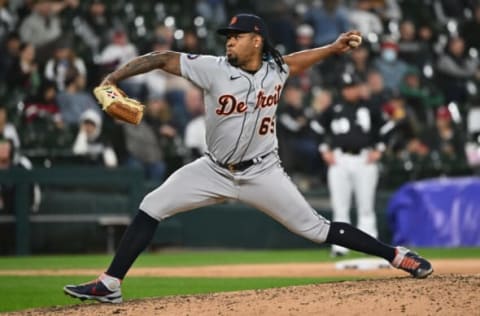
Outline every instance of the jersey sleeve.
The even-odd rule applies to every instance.
[[[218,72],[216,68],[218,68],[218,57],[206,55],[197,55],[181,53],[180,60],[181,76],[190,81],[200,88],[207,90],[209,89],[213,80],[214,76],[218,76]]]

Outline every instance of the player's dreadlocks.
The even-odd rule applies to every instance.
[[[271,43],[268,38],[264,38],[264,43],[262,52],[263,52],[264,59],[269,60],[271,57],[275,62],[279,67],[280,67],[281,71],[286,73],[285,69],[283,67],[284,63],[285,63],[281,54]]]

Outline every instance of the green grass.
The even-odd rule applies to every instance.
[[[213,251],[177,251],[171,252],[149,253],[142,254],[135,263],[135,267],[170,266],[194,266],[240,264],[253,263],[276,263],[299,262],[316,262],[335,261],[329,257],[329,253],[326,249],[316,250],[308,249],[310,250],[291,250],[225,251],[221,250]],[[64,255],[58,256],[54,256],[1,257],[0,258],[0,269],[49,269],[72,268],[105,268],[110,262],[112,257],[109,255]],[[462,248],[444,249],[439,248],[437,249],[416,249],[423,256],[431,259],[440,258],[480,258],[480,248]],[[357,253],[352,253],[346,258],[355,258],[364,256],[363,254]]]
[[[129,299],[145,297],[172,295],[180,295],[251,289],[259,289],[284,286],[307,284],[348,279],[343,277],[339,278],[210,278],[130,277],[125,282],[123,289],[125,297]],[[317,262],[334,261],[329,255],[328,250],[324,248],[317,250],[312,249],[306,250],[228,251],[170,251],[142,254],[135,263],[134,267],[173,266],[192,266],[264,263]],[[65,284],[85,282],[97,276],[0,276],[0,312],[36,307],[66,305],[80,303],[64,295],[61,289]],[[58,255],[54,256],[0,257],[0,270],[24,269],[103,268],[107,267],[111,260],[111,255]],[[449,258],[480,258],[480,248],[456,248],[452,249],[415,249],[428,259]],[[365,256],[354,252],[341,259],[349,259]]]
[[[301,285],[342,280],[347,278],[230,278],[226,279],[190,278],[175,278],[129,277],[123,289],[124,297],[130,299],[152,297],[158,297],[170,295],[180,295],[193,294],[252,289],[260,289],[296,285]],[[62,287],[67,284],[85,282],[89,277],[75,277],[51,276],[34,277],[0,276],[0,312],[19,310],[37,307],[48,307],[77,304],[81,302],[63,294]]]

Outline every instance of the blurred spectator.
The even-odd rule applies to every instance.
[[[450,38],[447,46],[447,50],[439,57],[437,64],[439,74],[441,75],[439,79],[440,87],[445,94],[446,102],[455,101],[463,105],[464,105],[467,100],[467,95],[466,84],[467,80],[479,75],[479,64],[478,59],[472,58],[466,55],[464,39],[458,36],[454,36]]]
[[[420,141],[421,131],[421,123],[418,119],[413,111],[406,105],[405,101],[398,92],[393,94],[390,100],[383,107],[384,112],[387,113],[391,121],[395,122],[395,128],[390,137],[388,148],[394,155],[399,156],[413,154],[421,156],[427,155],[429,151],[427,146]]]
[[[147,179],[157,182],[162,182],[167,174],[166,153],[166,148],[173,138],[177,135],[177,131],[171,122],[171,114],[168,103],[162,99],[155,99],[148,102],[144,118],[138,126],[129,125],[125,125],[125,130],[127,150],[129,154],[127,161],[127,165],[133,168],[139,168],[144,169]]]
[[[476,1],[468,0],[440,0],[438,1],[433,1],[433,4],[436,15],[436,20],[442,24],[446,23],[450,19],[454,19],[458,21],[465,19],[465,10],[470,9],[468,10],[473,10],[473,5]]]
[[[400,32],[400,37],[398,41],[399,50],[398,54],[401,59],[412,65],[416,65],[418,67],[422,67],[429,58],[430,54],[428,50],[429,48],[427,42],[417,40],[417,32],[415,24],[410,20],[405,20],[401,22],[399,30]]]
[[[480,51],[480,37],[477,35],[480,34],[480,3],[475,6],[473,14],[473,18],[465,22],[461,27],[461,36],[465,39],[465,43],[467,48],[475,48]]]
[[[86,110],[91,109],[100,112],[99,106],[97,104],[90,93],[88,93],[84,90],[85,86],[85,79],[74,68],[70,68],[69,74],[67,73],[65,82],[66,86],[65,90],[59,92],[56,99],[61,111],[62,117],[65,123],[73,127],[78,127],[80,117]]]
[[[291,10],[287,4],[282,1],[275,1],[273,5],[272,9],[266,17],[266,21],[268,26],[268,29],[276,31],[274,32],[270,32],[269,36],[272,42],[280,52],[286,54],[295,51],[296,39],[296,24]]]
[[[14,206],[15,194],[13,186],[8,184],[0,184],[0,210],[6,213],[14,214]],[[14,154],[13,145],[9,141],[4,139],[0,139],[0,170],[10,169],[12,167],[12,163]]]
[[[296,46],[294,50],[295,51],[299,51],[307,49],[313,48],[314,45],[313,42],[314,31],[312,27],[308,24],[300,24],[296,29]]]
[[[88,5],[87,12],[82,18],[84,22],[84,28],[80,35],[90,49],[92,56],[98,55],[103,48],[109,43],[109,33],[113,27],[113,21],[115,16],[107,13],[106,6],[103,0],[91,0]]]
[[[436,112],[435,123],[434,127],[426,138],[429,146],[431,150],[439,154],[440,158],[443,160],[465,160],[465,146],[463,138],[460,132],[453,123],[452,116],[447,106],[440,106]]]
[[[88,109],[80,116],[80,126],[72,150],[75,155],[81,156],[90,163],[104,166],[112,168],[118,166],[118,160],[115,152],[110,144],[102,134],[102,119],[100,115],[96,110]]]
[[[18,21],[22,21],[32,12],[34,4],[35,4],[35,0],[9,0],[9,5],[12,11],[16,13],[18,17]],[[17,30],[19,26],[17,22]]]
[[[21,135],[23,147],[32,149],[59,148],[65,148],[71,145],[74,136],[70,130],[66,127],[62,118],[59,107],[56,102],[56,83],[49,81],[43,81],[38,93],[25,99],[21,127]]]
[[[306,94],[310,93],[314,87],[320,86],[322,82],[321,72],[318,66],[310,67],[300,74],[297,75],[292,79],[298,82],[303,92]],[[306,24],[302,24],[296,28],[296,46],[295,51],[298,51],[313,48],[313,36],[314,34],[313,29],[310,25]]]
[[[318,88],[313,91],[313,97],[311,103],[311,108],[313,112],[313,115],[316,116],[322,113],[330,106],[331,106],[333,98],[331,91],[324,89],[320,89]]]
[[[10,10],[9,5],[9,1],[7,0],[0,0],[0,43],[2,43],[9,33],[13,32],[15,28],[17,20],[15,13]]]
[[[81,58],[77,57],[75,53],[71,47],[71,44],[65,41],[59,41],[56,45],[52,58],[47,61],[44,74],[46,78],[52,81],[56,82],[57,88],[60,92],[65,89],[65,84],[67,73],[71,72],[73,67],[77,71],[79,76],[81,76],[84,81],[86,80],[87,72],[86,67],[84,62]]]
[[[147,99],[151,99],[160,98],[164,97],[166,93],[167,78],[169,74],[161,70],[156,70],[147,73],[144,75]],[[151,51],[163,51],[171,49],[166,40],[162,38],[158,38],[152,45]]]
[[[188,118],[185,107],[185,91],[187,91],[191,85],[188,81],[181,77],[169,74],[160,70],[147,73],[148,74],[143,75],[145,82],[147,99],[165,98],[173,110],[177,119],[180,123],[180,130],[185,125]],[[146,51],[156,51],[171,50],[174,42],[173,32],[172,28],[160,24],[156,26],[154,33],[153,46]]]
[[[304,18],[306,23],[310,24],[314,28],[315,34],[314,40],[315,46],[322,46],[328,43],[335,41],[340,34],[349,30],[350,28],[348,9],[340,5],[340,0],[324,0],[322,6],[314,6],[309,10],[307,12]]]
[[[196,11],[198,15],[204,17],[209,25],[212,25],[214,29],[216,27],[214,26],[223,25],[227,19],[227,15],[224,1],[220,0],[197,0],[196,3]]]
[[[11,67],[7,76],[8,78],[7,86],[9,87],[9,94],[18,93],[23,96],[37,93],[39,87],[41,83],[41,78],[35,58],[35,48],[32,44],[24,43],[20,45],[20,53],[18,58]]]
[[[164,24],[159,24],[155,26],[153,37],[153,42],[159,41],[160,42],[164,42],[166,46],[171,47],[173,46],[175,40],[174,37],[174,32],[173,28],[165,26]],[[149,51],[149,49],[146,50]]]
[[[20,140],[15,126],[13,123],[9,122],[8,118],[7,109],[2,105],[0,105],[0,137],[1,139],[5,139],[11,141],[13,148],[11,148],[15,151],[19,149],[20,147]]]
[[[182,40],[179,43],[178,47],[175,48],[176,51],[181,51],[187,53],[198,54],[202,53],[206,54],[207,52],[205,48],[203,47],[202,42],[197,35],[195,29],[188,29],[184,31],[184,36]]]
[[[32,44],[39,50],[39,61],[41,62],[45,61],[51,48],[49,46],[62,35],[62,28],[59,13],[64,7],[51,0],[35,0],[33,6],[32,12],[22,21],[19,30],[22,41]]]
[[[24,156],[21,156],[17,154],[10,140],[2,139],[0,137],[0,170],[3,170],[15,168],[31,169],[32,165],[29,159]],[[3,212],[13,214],[15,205],[15,186],[10,184],[0,184],[0,208]],[[30,187],[31,195],[32,211],[38,211],[41,200],[41,194],[40,187],[36,184]]]
[[[392,90],[397,90],[407,70],[408,66],[404,61],[398,58],[398,53],[399,47],[397,43],[391,39],[387,39],[381,43],[381,56],[374,60],[373,65],[382,75],[384,79],[385,86]]]
[[[364,44],[353,50],[349,55],[349,57],[346,63],[344,72],[349,73],[355,73],[362,81],[366,81],[368,72],[372,69],[370,58],[370,52],[366,44]]]
[[[353,9],[349,13],[349,20],[352,28],[357,30],[361,32],[363,36],[368,36],[368,34],[373,33],[379,35],[383,34],[383,28],[382,23],[378,15],[371,12],[375,6],[371,0],[357,0],[355,5]]]
[[[118,165],[124,165],[128,158],[128,154],[126,146],[125,130],[124,127],[125,123],[121,121],[104,116],[102,128],[102,134],[104,138],[108,140],[116,155],[118,161]]]
[[[321,116],[332,104],[333,100],[333,95],[330,90],[317,88],[313,92],[313,97],[311,101],[311,106],[307,110],[307,116],[311,116],[308,112],[310,108],[312,112],[311,117],[316,118]],[[317,140],[322,138],[324,131],[322,126],[315,119],[310,121],[310,127],[315,136],[314,136]],[[320,159],[320,163],[317,174],[320,173],[320,180],[324,183],[326,182],[327,172],[328,169],[322,158]]]
[[[425,48],[423,51],[424,54],[428,54],[428,58],[425,58],[431,62],[434,58],[434,47],[435,41],[437,36],[433,28],[428,21],[424,21],[423,23],[418,24],[417,28],[418,32],[417,30],[418,39]]]
[[[372,10],[379,16],[381,20],[383,25],[388,25],[389,22],[396,22],[402,19],[402,11],[398,3],[398,0],[383,0],[381,1],[372,1]]]
[[[480,108],[477,106],[470,108],[467,118],[466,124],[467,128],[465,132],[467,136],[468,141],[466,144],[465,152],[468,163],[471,167],[475,168],[478,174],[480,163]]]
[[[205,108],[203,100],[203,96],[201,90],[194,86],[187,90],[185,97],[186,108],[191,118],[185,127],[184,140],[186,148],[190,151],[189,154],[191,160],[201,156],[207,151],[206,139],[205,116]]]
[[[317,150],[317,140],[310,126],[313,113],[309,112],[304,106],[304,94],[296,81],[292,80],[284,87],[283,98],[283,106],[278,110],[281,110],[278,116],[278,123],[285,142],[282,152],[283,158],[287,168],[293,171],[305,172],[311,174],[317,171],[322,164],[320,157]]]
[[[397,2],[400,6],[403,14],[403,18],[413,20],[416,25],[423,23],[436,23],[433,21],[436,21],[435,14],[433,7],[433,1],[404,0]]]
[[[105,68],[105,72],[109,73],[110,72],[134,58],[138,56],[137,47],[129,41],[127,34],[125,30],[117,30],[112,33],[111,41],[104,49],[101,53],[97,61],[99,63]],[[142,88],[144,79],[144,75],[138,75],[119,82],[119,87],[124,90],[126,94],[133,98],[139,99],[143,99],[142,92]]]
[[[27,123],[30,123],[38,118],[42,117],[51,116],[52,120],[60,127],[64,124],[57,104],[56,103],[56,85],[53,81],[44,80],[41,85],[39,91],[36,95],[30,96],[25,99],[23,113],[24,111],[24,117]]]
[[[370,92],[370,98],[369,102],[373,107],[378,108],[382,108],[387,102],[390,98],[392,93],[389,89],[385,87],[384,83],[384,79],[380,72],[376,70],[372,70],[368,72],[366,80],[367,85]]]
[[[427,127],[432,127],[434,124],[434,108],[440,106],[444,101],[444,99],[440,92],[432,85],[428,86],[422,81],[418,69],[410,66],[406,73],[403,81],[400,87],[400,91],[407,103],[415,113],[417,118]]]
[[[185,94],[190,88],[191,84],[186,80],[180,77],[169,74],[161,70],[148,72],[144,76],[146,100],[159,99],[166,99],[176,119],[177,126],[182,132],[189,119],[185,103]],[[172,49],[169,41],[162,37],[157,37],[152,46],[151,51],[163,51]]]
[[[15,33],[10,33],[12,34],[7,35],[4,42],[1,42],[0,53],[1,58],[0,59],[0,77],[1,85],[4,85],[5,81],[11,81],[6,79],[10,69],[14,64],[19,57],[21,44],[19,36]]]

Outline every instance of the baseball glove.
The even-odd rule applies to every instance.
[[[93,92],[98,101],[102,106],[103,110],[113,117],[122,121],[132,124],[138,125],[140,122],[143,116],[145,106],[136,100],[131,98],[128,98],[124,92],[115,85],[102,85],[95,88]]]

